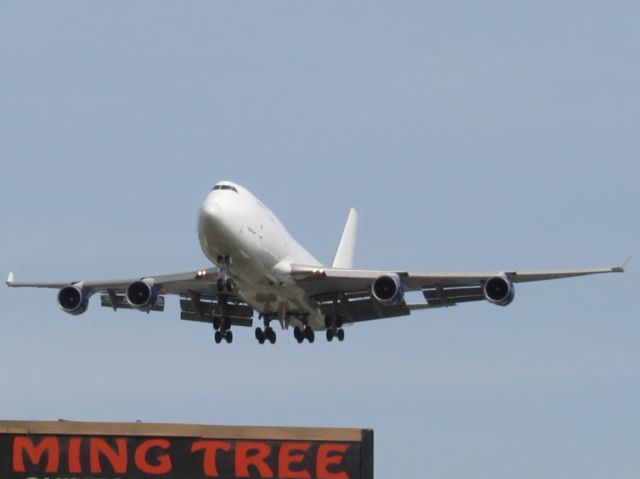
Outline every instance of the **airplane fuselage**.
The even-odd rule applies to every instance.
[[[295,241],[276,216],[249,191],[234,183],[221,182],[209,193],[201,207],[198,219],[198,236],[204,254],[233,280],[236,294],[262,315],[269,315],[284,322],[298,324],[303,320],[315,329],[323,329],[324,319],[316,304],[305,291],[297,286],[289,274],[292,263],[314,266],[322,266],[320,262]],[[229,264],[225,258],[230,258]]]

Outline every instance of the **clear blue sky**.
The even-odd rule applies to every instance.
[[[285,2],[46,2],[4,1],[0,5],[0,269],[21,279],[79,279],[174,272],[207,266],[196,237],[196,210],[213,184],[225,178],[243,184],[270,206],[299,241],[320,259],[330,260],[349,206],[358,207],[361,221],[356,262],[361,267],[431,270],[473,270],[605,266],[639,253],[640,4],[636,2],[489,1]],[[0,289],[0,418],[130,420],[235,424],[353,426],[376,429],[376,477],[507,478],[637,478],[640,473],[640,326],[636,301],[640,287],[636,266],[628,273],[519,286],[514,303],[507,309],[479,303],[348,328],[345,343],[300,344],[281,332],[276,347],[258,345],[251,330],[237,330],[234,345],[214,345],[211,327],[180,321],[175,298],[161,315],[105,310],[94,299],[88,314],[73,318],[58,310],[54,291]]]

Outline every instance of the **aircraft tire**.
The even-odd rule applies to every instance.
[[[332,341],[334,337],[334,333],[332,329],[327,329],[326,332],[326,338],[328,342],[330,342]]]
[[[275,344],[276,340],[276,334],[272,327],[268,327],[265,332],[265,335],[271,344]]]
[[[305,336],[303,331],[297,326],[294,329],[294,336],[298,343],[302,343],[304,339]]]
[[[313,343],[315,338],[315,334],[313,330],[309,327],[308,326],[305,330],[305,336],[309,343]]]
[[[216,331],[214,337],[216,344],[219,344],[222,340],[222,335],[220,331]]]
[[[339,341],[343,341],[345,336],[344,329],[340,328],[337,332],[337,337]]]
[[[232,343],[233,339],[233,334],[231,330],[227,330],[225,334],[225,339],[228,344]]]
[[[257,340],[260,344],[264,344],[265,340],[265,336],[261,328],[256,328],[255,331],[255,336]]]

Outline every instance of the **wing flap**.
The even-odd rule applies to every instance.
[[[251,327],[253,323],[253,308],[245,303],[231,304],[222,304],[215,296],[199,297],[194,295],[189,297],[182,296],[180,301],[181,315],[181,319],[186,320],[212,323],[216,319],[222,318],[223,308],[225,313],[230,320],[232,325]]]
[[[200,322],[213,323],[214,317],[203,317],[198,319],[194,313],[181,312],[180,317],[181,320],[193,321]],[[253,318],[237,317],[232,316],[229,318],[232,326],[248,327],[252,327],[253,323]]]
[[[128,303],[123,294],[101,294],[101,306],[111,308],[115,310],[120,309],[135,309]],[[158,296],[157,301],[155,305],[150,311],[164,311],[165,304],[165,300],[163,296]]]
[[[407,304],[403,301],[399,304],[395,305],[383,305],[369,295],[359,293],[355,295],[342,294],[334,295],[333,299],[317,303],[324,316],[331,316],[338,315],[342,317],[344,322],[351,323],[369,320],[409,315],[410,310]]]
[[[464,302],[484,300],[485,298],[481,286],[472,284],[468,285],[442,286],[431,287],[423,289],[423,294],[429,306],[448,306]]]

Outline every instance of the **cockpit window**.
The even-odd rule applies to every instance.
[[[235,187],[228,185],[217,185],[215,186],[214,186],[213,190],[230,190],[235,192],[238,193],[237,189]]]

